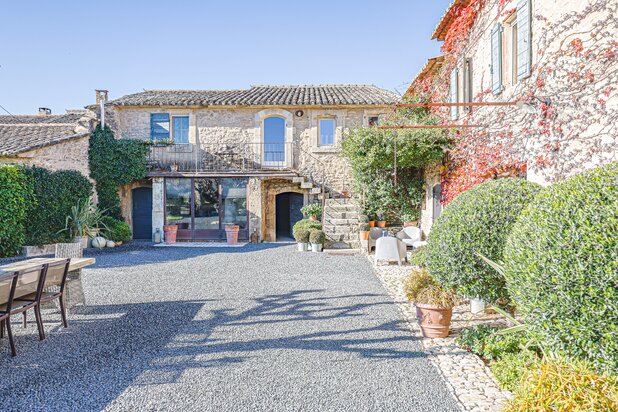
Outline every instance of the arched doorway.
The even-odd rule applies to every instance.
[[[438,184],[433,187],[432,193],[433,203],[433,219],[434,221],[440,216],[442,209],[441,199],[442,195],[442,189],[441,184]]]
[[[292,229],[295,223],[304,217],[300,211],[303,205],[303,195],[299,193],[290,192],[287,192],[276,195],[276,241],[289,241],[293,240]]]
[[[152,240],[152,188],[148,187],[140,187],[132,190],[132,210],[133,232],[133,239]]]

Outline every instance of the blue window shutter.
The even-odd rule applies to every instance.
[[[517,79],[520,80],[524,79],[530,76],[531,72],[531,7],[530,0],[519,0],[517,7],[517,52]]]
[[[458,70],[459,69],[455,68],[451,70],[450,77],[450,103],[458,103]],[[452,105],[450,109],[451,119],[454,120],[458,119],[458,107]]]
[[[491,71],[492,91],[494,95],[500,94],[502,90],[502,26],[498,22],[491,33]]]
[[[170,128],[169,125],[170,119],[168,113],[150,113],[150,134],[151,140],[168,140],[170,136],[169,133]]]

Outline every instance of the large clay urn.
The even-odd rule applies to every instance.
[[[419,304],[415,304],[419,324],[424,337],[433,338],[443,338],[449,336],[449,330],[452,314],[452,308],[446,308],[434,305]]]

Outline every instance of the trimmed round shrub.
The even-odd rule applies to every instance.
[[[18,254],[24,244],[25,236],[25,227],[28,207],[35,201],[32,194],[32,189],[23,171],[20,167],[12,165],[0,165],[0,257],[12,256]]]
[[[618,162],[605,167],[588,171],[549,187],[523,211],[508,240],[504,251],[505,271],[509,290],[532,333],[551,350],[591,361],[601,370],[610,370],[618,374]]]
[[[70,170],[52,171],[37,167],[23,169],[34,192],[36,203],[29,207],[27,213],[27,224],[25,228],[27,245],[37,245],[50,244],[58,242],[69,241],[69,231],[60,232],[65,226],[67,216],[71,214],[71,208],[80,201],[88,198],[92,195],[93,185],[84,175],[77,171]]]
[[[309,230],[305,229],[297,229],[294,233],[294,237],[297,243],[308,243],[309,241]]]
[[[426,246],[421,246],[417,248],[411,253],[409,260],[410,264],[423,268],[427,267],[426,258]]]
[[[309,231],[309,239],[310,243],[315,244],[324,244],[324,243],[326,239],[325,233],[321,230],[317,229],[313,229]]]
[[[104,234],[106,238],[115,242],[124,242],[132,239],[132,234],[131,230],[129,226],[125,221],[113,218],[113,217],[106,216],[102,218],[102,223],[107,227],[104,230]]]
[[[293,229],[293,235],[296,239],[296,231],[300,229],[310,230],[315,229],[321,230],[322,226],[319,222],[308,219],[301,219],[294,224]]]
[[[456,197],[445,209],[433,226],[430,233],[427,248],[427,266],[432,276],[440,283],[448,288],[454,288],[461,294],[469,298],[480,298],[488,302],[494,302],[498,299],[508,298],[504,277],[483,261],[476,253],[480,254],[494,261],[501,261],[506,240],[521,211],[538,193],[541,186],[523,179],[510,178],[491,181],[477,185]]]

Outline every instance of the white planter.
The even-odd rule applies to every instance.
[[[474,298],[475,299],[470,299],[470,309],[473,314],[480,314],[485,312],[485,303],[484,301],[480,299]]]
[[[309,244],[307,243],[297,243],[297,250],[300,252],[307,252],[309,247]]]
[[[92,247],[97,248],[103,248],[105,247],[107,242],[105,238],[98,236],[94,238],[93,238],[91,244],[92,242]]]
[[[90,239],[86,236],[83,236],[79,237],[75,237],[74,239],[74,243],[79,243],[81,244],[83,249],[85,249],[89,247],[89,245]]]
[[[323,246],[324,245],[317,243],[319,244],[311,243],[311,248],[313,252],[322,252]]]
[[[108,240],[106,243],[106,247],[108,248],[112,248],[116,246],[116,243],[111,240]]]

